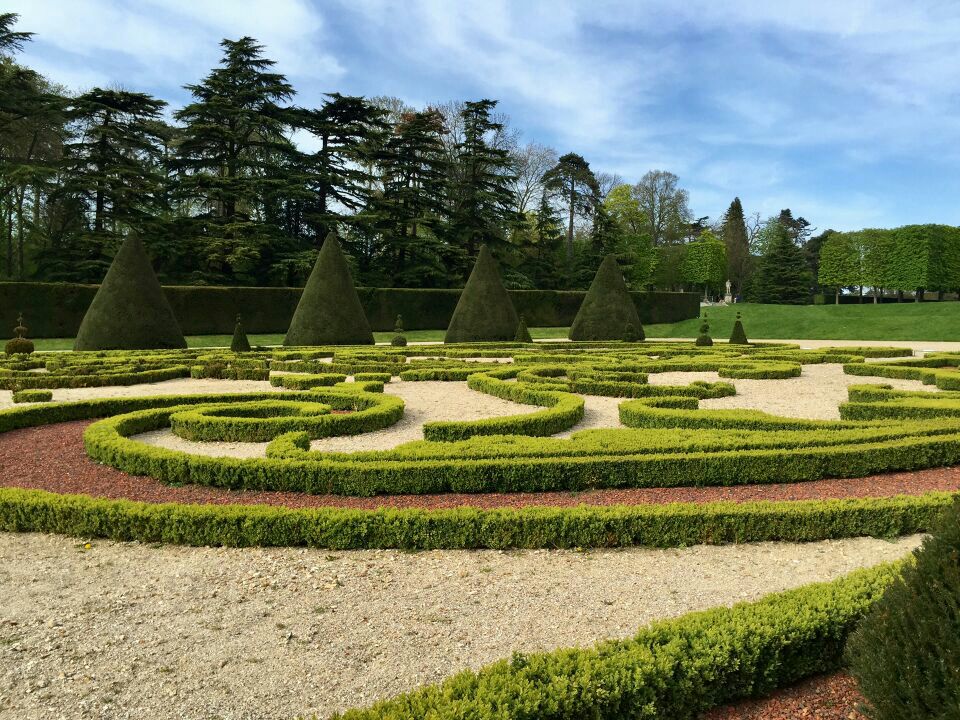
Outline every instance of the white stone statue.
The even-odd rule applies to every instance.
[[[725,293],[724,302],[730,305],[733,301],[731,290],[731,283],[728,279],[725,283]]]

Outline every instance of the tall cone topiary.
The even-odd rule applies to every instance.
[[[172,309],[162,289],[139,237],[131,235],[124,240],[82,321],[74,345],[74,350],[148,349],[186,348],[186,342]]]
[[[620,340],[624,339],[626,327],[632,325],[637,338],[643,339],[644,335],[638,312],[627,287],[614,255],[607,255],[603,260],[584,298],[568,334],[569,339],[577,341]]]
[[[243,326],[241,314],[237,313],[235,328],[230,347],[231,351],[236,352],[251,352],[251,347]]]
[[[445,343],[496,341],[511,341],[515,336],[519,319],[508,294],[502,283],[496,262],[486,245],[481,245],[475,264],[457,304],[446,333]]]
[[[297,306],[284,341],[286,346],[354,344],[374,344],[374,337],[356,291],[348,265],[335,234],[330,232],[325,241]]]
[[[741,319],[741,313],[737,312],[734,326],[729,340],[729,344],[749,344],[748,340],[745,333]]]

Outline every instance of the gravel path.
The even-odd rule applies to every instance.
[[[390,551],[325,552],[297,549],[245,549],[162,547],[94,541],[89,548],[65,537],[33,534],[0,534],[0,717],[21,720],[92,718],[213,719],[291,718],[301,713],[328,713],[386,697],[511,654],[593,643],[605,638],[627,636],[651,620],[743,600],[811,582],[830,579],[857,568],[900,557],[919,544],[919,536],[893,542],[863,538],[797,545],[769,543],[662,550],[634,549],[615,551],[439,551],[414,554]]]

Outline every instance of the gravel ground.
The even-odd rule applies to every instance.
[[[919,545],[919,536],[891,542],[864,538],[797,545],[769,543],[662,550],[636,549],[613,551],[439,551],[415,554],[391,551],[324,552],[300,549],[236,549],[151,546],[94,541],[90,547],[61,536],[0,533],[0,718],[35,720],[86,718],[218,719],[289,718],[312,711],[323,717],[336,710],[368,703],[522,651],[590,645],[604,638],[628,636],[649,621],[718,605],[759,598],[767,593],[839,576],[854,569],[897,558]]]

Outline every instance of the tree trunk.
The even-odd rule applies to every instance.
[[[863,304],[863,285],[859,285],[859,304]]]
[[[23,205],[27,187],[23,186],[20,190],[17,200],[17,236],[18,262],[17,279],[22,281],[24,273],[24,239],[23,216]]]
[[[922,302],[923,291],[924,292],[923,288],[917,288],[915,292],[915,302],[919,303]]]
[[[5,213],[6,217],[6,251],[7,275],[8,279],[13,279],[13,207],[12,194],[7,194],[6,209]]]
[[[835,305],[839,305],[840,303],[840,290],[838,287],[835,292]]]

